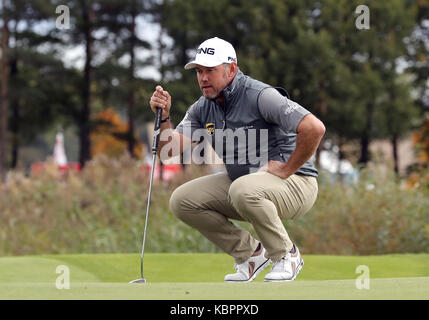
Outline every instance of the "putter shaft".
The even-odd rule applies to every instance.
[[[154,176],[154,172],[156,163],[156,157],[159,140],[160,128],[161,122],[162,108],[156,108],[156,113],[154,130],[154,134],[152,148],[152,152],[153,156],[149,187],[147,205],[146,210],[145,223],[141,253],[141,278],[130,282],[131,283],[146,283],[144,276],[143,266],[145,245],[147,230],[150,204],[151,200],[152,186]]]
[[[154,170],[156,162],[156,150],[153,154],[152,166],[151,170],[150,181],[148,197],[146,212],[145,222],[145,226],[144,230],[142,247],[141,256],[141,278],[144,279],[143,267],[144,253],[146,239],[148,220],[149,216],[149,212],[151,197],[152,185],[154,173]]]

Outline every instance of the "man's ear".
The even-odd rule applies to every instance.
[[[233,78],[234,78],[238,70],[238,67],[236,62],[233,62],[229,64],[229,72],[231,80]]]

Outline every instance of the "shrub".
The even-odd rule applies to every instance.
[[[286,225],[291,235],[301,246],[303,251],[308,253],[331,254],[357,254],[362,255],[371,254],[417,252],[429,252],[429,199],[422,188],[408,188],[403,184],[398,183],[394,174],[387,173],[376,169],[362,171],[358,184],[346,186],[339,182],[335,183],[330,182],[322,176],[319,180],[319,196],[312,210],[299,220],[287,222]]]
[[[26,254],[139,252],[141,247],[149,181],[148,172],[140,169],[136,161],[127,156],[114,160],[99,155],[80,172],[59,173],[53,164],[37,176],[27,177],[20,173],[10,173],[7,183],[0,185],[0,255],[22,255]],[[367,171],[362,174],[358,184],[345,186],[340,183],[332,184],[322,175],[320,179],[319,196],[313,209],[301,218],[285,222],[288,232],[304,253],[349,254],[374,254],[400,252],[429,252],[429,200],[425,191],[420,188],[405,188],[398,184],[394,177],[377,171]],[[208,168],[188,166],[186,170],[178,174],[168,186],[156,181],[153,187],[146,247],[148,252],[220,252],[217,248],[195,230],[176,219],[168,208],[170,194],[178,186],[186,181],[208,173]],[[255,232],[247,222],[235,222],[253,233]]]
[[[136,162],[126,155],[118,160],[111,160],[102,155],[97,157],[80,172],[59,173],[54,164],[49,165],[45,171],[35,176],[28,178],[19,173],[11,174],[6,184],[0,186],[0,204],[1,208],[0,221],[0,255],[13,255],[55,253],[74,253],[138,252],[141,247],[148,193],[149,175],[147,171],[139,169]],[[147,244],[148,251],[164,252],[169,251],[216,251],[215,247],[193,230],[178,222],[168,210],[169,194],[176,185],[197,175],[202,175],[202,170],[193,168],[192,172],[180,173],[168,189],[156,180],[153,187]]]

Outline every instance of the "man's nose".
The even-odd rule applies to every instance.
[[[203,72],[200,74],[200,79],[202,82],[206,82],[208,81],[208,77],[207,73]]]

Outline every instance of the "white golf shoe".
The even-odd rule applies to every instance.
[[[265,276],[264,281],[276,282],[291,281],[295,280],[296,277],[304,265],[304,261],[301,256],[298,247],[294,245],[293,249],[283,257],[280,261],[274,262],[271,271]]]
[[[225,276],[224,281],[227,282],[250,282],[254,280],[258,274],[268,266],[270,262],[270,260],[265,249],[261,243],[260,247],[248,260],[241,264],[235,264],[234,266],[237,272],[233,274],[229,274]]]

